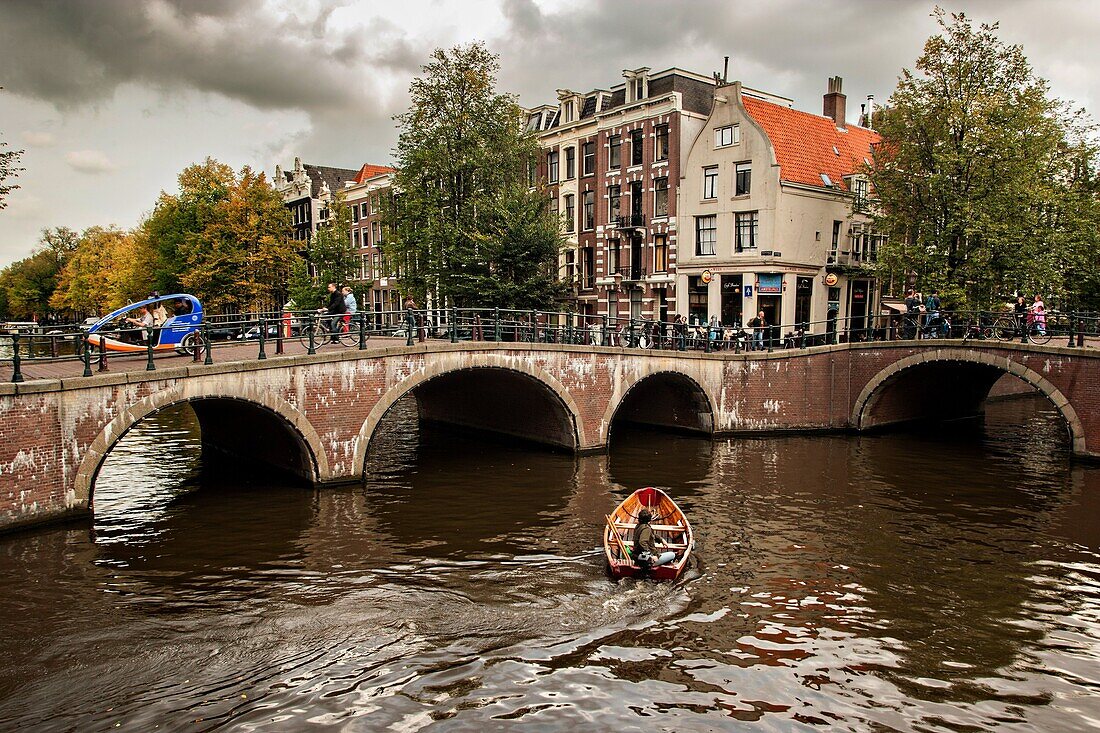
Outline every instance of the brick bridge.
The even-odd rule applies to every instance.
[[[164,408],[188,402],[197,413],[204,445],[264,461],[315,484],[360,481],[364,476],[367,448],[387,410],[403,395],[414,395],[421,418],[498,432],[574,451],[602,451],[617,420],[717,435],[780,431],[867,430],[918,419],[964,416],[978,413],[993,383],[1008,372],[1046,395],[1063,416],[1075,455],[1100,458],[1100,351],[1024,345],[921,341],[825,346],[796,351],[742,354],[646,351],[548,344],[434,343],[201,365],[182,363],[152,372],[134,371],[0,385],[0,529],[90,512],[96,474],[111,447],[138,421]]]

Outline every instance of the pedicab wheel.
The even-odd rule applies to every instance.
[[[184,336],[180,343],[180,345],[175,349],[178,354],[190,356],[194,354],[199,336],[197,332],[191,332]]]

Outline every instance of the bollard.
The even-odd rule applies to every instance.
[[[259,342],[258,360],[266,360],[267,356],[265,351],[266,333],[266,320],[260,317],[259,322],[258,342]]]
[[[11,336],[13,349],[13,373],[11,381],[14,383],[24,382],[24,378],[21,371],[21,359],[19,345],[19,334],[14,332]]]
[[[416,325],[416,314],[411,310],[406,310],[406,323],[407,339],[406,346],[413,346],[414,340],[414,336],[413,332]]]
[[[499,343],[501,339],[501,330],[499,308],[494,308],[494,340]]]
[[[207,365],[213,364],[211,343],[207,326],[204,322],[202,329],[202,339],[204,351],[204,364]]]
[[[49,337],[50,339],[50,346],[51,356],[53,359],[57,359],[59,355],[58,350],[58,344],[57,339],[53,337]]]
[[[457,343],[457,309],[452,305],[450,312],[450,339],[451,343]]]
[[[316,354],[316,333],[317,327],[315,314],[311,312],[308,315],[307,329],[308,337],[308,343],[307,354],[312,355]]]
[[[358,322],[358,349],[363,351],[366,347],[366,312],[357,312]]]
[[[203,344],[202,343],[202,336],[201,332],[192,332],[192,340],[191,338],[193,363],[199,363],[202,359]]]
[[[606,345],[608,340],[608,316],[603,314],[602,319],[600,341],[600,346]]]
[[[105,345],[105,337],[100,334],[99,341],[98,368],[99,373],[108,371],[107,356]]]
[[[712,353],[712,346],[711,331],[708,323],[704,328],[704,334],[703,332],[704,342],[704,353]]]
[[[154,330],[151,326],[146,329],[146,346],[147,358],[146,371],[152,371],[156,369],[153,356],[153,344]],[[86,368],[87,373],[86,376],[90,376],[90,364]]]
[[[1069,328],[1068,341],[1067,346],[1071,348],[1075,346],[1074,331],[1074,317],[1072,313],[1069,316]]]
[[[633,347],[636,345],[635,336],[635,322],[633,318],[631,318],[628,323],[628,329],[627,342],[626,347]]]
[[[91,362],[91,347],[87,340],[85,340],[82,345],[82,352],[81,356],[84,366],[84,368],[82,376],[87,377],[92,377]]]
[[[275,349],[276,349],[275,353],[281,356],[284,352],[284,323],[280,323],[276,330]]]

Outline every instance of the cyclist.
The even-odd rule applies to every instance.
[[[331,282],[327,284],[327,289],[329,293],[329,301],[326,307],[318,311],[330,317],[330,341],[335,344],[339,337],[341,322],[341,318],[347,311],[347,306],[343,294],[335,283]]]
[[[948,337],[948,324],[946,320],[941,314],[941,303],[937,289],[933,289],[924,304],[926,310],[925,333],[928,335],[937,335],[937,332],[944,337]]]

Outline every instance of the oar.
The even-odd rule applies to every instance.
[[[611,515],[605,515],[608,526],[619,547],[622,554],[625,560],[632,562],[631,556],[624,542],[619,534],[617,529],[614,525]]]

